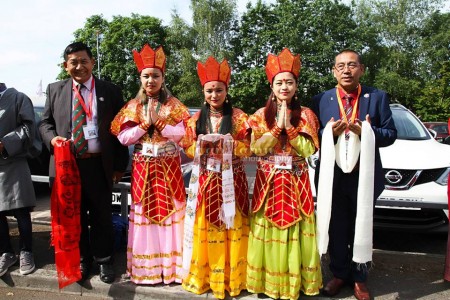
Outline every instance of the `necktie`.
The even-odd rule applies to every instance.
[[[83,125],[86,125],[86,114],[77,95],[81,95],[81,92],[84,86],[80,84],[76,86],[80,92],[76,94],[74,101],[72,113],[72,132],[76,155],[81,155],[86,152],[88,148],[88,144],[84,137],[83,129]]]
[[[344,110],[347,117],[347,121],[350,122],[351,120],[353,107],[352,106],[352,102],[351,104],[353,97],[351,96],[347,95],[342,98],[346,101],[345,102]],[[345,138],[348,139],[349,137],[349,131],[347,128],[345,131]]]

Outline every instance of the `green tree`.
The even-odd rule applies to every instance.
[[[232,29],[236,21],[236,5],[235,0],[191,0],[191,7],[193,14],[193,23],[190,27],[176,12],[173,12],[171,23],[168,29],[168,35],[167,40],[172,49],[170,58],[172,71],[168,72],[168,77],[171,84],[172,92],[182,101],[187,105],[192,106],[200,106],[204,99],[200,82],[197,75],[197,61],[205,61],[208,56],[214,56],[219,62],[224,58],[229,59],[232,55],[230,48],[230,42],[232,35]]]
[[[335,54],[346,48],[367,52],[376,42],[376,35],[365,27],[358,26],[351,9],[347,6],[337,1],[323,0],[312,1],[304,0],[279,0],[274,4],[268,5],[258,1],[254,7],[248,4],[247,9],[242,18],[240,26],[233,43],[238,68],[236,84],[236,93],[242,101],[242,107],[250,112],[264,104],[269,94],[268,85],[263,74],[268,53],[279,53],[284,47],[288,47],[292,52],[300,54],[302,59],[302,68],[299,80],[299,95],[306,106],[310,106],[310,98],[314,95],[335,85],[335,81],[331,74],[331,68]]]
[[[249,2],[247,5],[247,11],[241,16],[240,25],[234,28],[235,33],[231,42],[233,51],[233,55],[230,62],[233,70],[232,81],[232,88],[230,92],[233,96],[234,104],[249,113],[253,113],[257,109],[264,105],[270,92],[269,86],[267,82],[264,67],[266,62],[267,54],[271,52],[278,35],[273,26],[278,20],[271,6],[266,4],[259,0],[253,7]]]
[[[421,46],[422,40],[420,36],[421,29],[424,25],[432,13],[436,11],[442,1],[438,0],[424,0],[372,1],[360,1],[360,5],[366,8],[370,8],[372,13],[367,16],[367,20],[377,31],[379,43],[372,53],[377,61],[375,65],[376,69],[372,70],[373,85],[385,90],[391,95],[391,101],[401,103],[411,109],[414,109],[417,96],[421,94],[421,89],[425,84],[425,79],[421,73],[424,60],[423,59]]]
[[[171,45],[172,50],[168,63],[169,66],[166,77],[166,81],[175,96],[189,106],[200,106],[202,95],[200,83],[196,71],[196,61],[194,57],[196,47],[195,40],[196,34],[192,27],[185,22],[176,11],[173,10],[171,22],[168,28],[167,37],[167,44]]]
[[[235,25],[236,19],[236,0],[191,0],[191,8],[193,12],[193,29],[196,34],[196,54],[203,60],[204,60],[211,55],[217,59],[221,59],[225,57],[229,57],[229,53],[231,36],[231,28]]]
[[[450,116],[450,52],[448,48],[450,44],[450,13],[446,13],[434,12],[426,21],[421,32],[422,42],[421,46],[422,60],[423,61],[420,72],[426,83],[423,89],[421,87],[421,94],[416,100],[414,104],[414,108],[418,115],[420,115],[424,121],[446,121]]]
[[[447,121],[450,116],[450,61],[448,60],[442,63],[441,68],[437,74],[438,75],[436,80],[427,82],[426,86],[422,89],[422,93],[416,100],[415,106],[417,115],[424,121]]]

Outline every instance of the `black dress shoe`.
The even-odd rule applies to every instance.
[[[99,277],[100,275],[100,280],[105,283],[110,283],[114,282],[115,278],[115,276],[114,269],[112,264],[100,264],[100,272]]]
[[[84,281],[88,278],[90,274],[90,270],[91,264],[86,262],[81,262],[80,265],[81,277],[80,281]]]

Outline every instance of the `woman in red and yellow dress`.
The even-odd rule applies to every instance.
[[[316,241],[314,207],[306,158],[317,151],[319,143],[318,138],[318,120],[310,109],[301,106],[296,94],[297,90],[297,81],[301,64],[299,55],[293,56],[288,49],[284,49],[279,56],[269,54],[266,69],[267,78],[271,85],[272,92],[265,106],[249,117],[249,124],[252,129],[251,140],[251,151],[259,157],[251,210],[248,253],[247,290],[254,293],[264,293],[273,298],[288,299],[298,299],[300,291],[307,295],[317,295],[322,285],[322,279],[319,256]]]
[[[226,290],[232,296],[237,296],[245,287],[248,232],[248,187],[243,164],[241,158],[250,155],[247,116],[242,110],[233,107],[227,96],[227,92],[231,71],[226,60],[219,64],[213,57],[209,57],[205,64],[198,62],[198,72],[206,101],[200,111],[191,117],[186,128],[186,135],[180,143],[185,150],[187,155],[195,159],[189,187],[184,229],[183,268],[186,276],[183,280],[183,288],[196,294],[201,294],[211,289],[215,298],[224,299]]]
[[[166,59],[162,47],[153,50],[149,45],[145,45],[141,52],[133,51],[134,59],[140,74],[141,88],[136,98],[127,102],[112,122],[111,131],[123,145],[134,145],[131,188],[132,201],[130,209],[127,254],[127,272],[131,281],[137,284],[148,284],[181,282],[183,221],[185,210],[185,189],[181,171],[179,146],[177,144],[185,134],[185,125],[190,116],[187,108],[166,89],[164,82],[164,76]]]

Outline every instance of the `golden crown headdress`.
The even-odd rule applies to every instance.
[[[224,59],[220,64],[211,56],[206,60],[205,65],[200,62],[197,63],[197,72],[201,82],[201,85],[204,86],[206,82],[213,81],[219,81],[224,82],[227,88],[230,80],[231,70],[228,64],[227,60]]]
[[[166,57],[164,52],[162,46],[160,46],[154,50],[146,43],[140,52],[133,50],[133,57],[139,73],[146,68],[156,68],[160,69],[164,73],[165,71]]]
[[[294,56],[288,48],[284,48],[278,56],[271,54],[268,55],[266,66],[266,73],[268,81],[272,84],[273,79],[278,73],[285,72],[289,72],[293,74],[297,78],[298,78],[301,66],[300,54]]]

